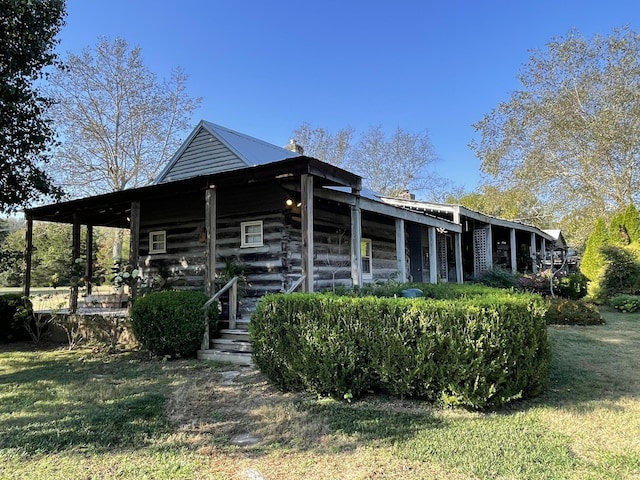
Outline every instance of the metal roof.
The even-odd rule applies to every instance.
[[[203,129],[215,138],[247,167],[262,165],[300,156],[300,154],[264,141],[202,119],[152,183],[156,184],[174,180],[174,179],[167,177],[197,136],[199,132]],[[205,174],[218,173],[211,171],[203,171],[194,172],[193,175],[181,176],[183,178]]]

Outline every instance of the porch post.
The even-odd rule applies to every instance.
[[[93,226],[88,224],[87,226],[86,245],[86,254],[85,275],[87,291],[88,295],[92,293],[92,284],[91,280],[93,276]]]
[[[510,228],[510,253],[511,269],[512,273],[517,273],[517,253],[516,236],[516,232],[515,228]]]
[[[129,263],[132,269],[138,269],[139,257],[140,231],[140,201],[132,201],[130,215],[130,240]],[[134,281],[130,287],[131,299],[135,299],[137,295],[137,282]]]
[[[462,233],[454,233],[455,262],[456,266],[456,280],[458,284],[462,284],[464,282],[464,278],[462,252]]]
[[[206,259],[207,263],[205,283],[206,292],[209,297],[213,296],[215,292],[216,252],[216,239],[217,235],[216,231],[217,223],[217,193],[215,185],[211,185],[206,191],[205,196],[205,218],[206,240]]]
[[[406,266],[406,253],[405,230],[405,224],[404,219],[397,218],[395,219],[396,233],[396,245],[397,267],[398,271],[399,281],[403,283],[407,281]]]
[[[302,250],[301,255],[302,259],[303,291],[311,294],[314,290],[314,240],[313,236],[314,232],[314,182],[313,177],[309,174],[303,174],[301,177],[301,200]]]
[[[492,227],[490,223],[487,227],[486,248],[487,262],[486,267],[488,270],[492,270],[494,265],[493,258],[493,242]]]
[[[435,284],[438,280],[438,256],[437,243],[436,228],[430,225],[428,228],[429,260],[429,282]]]
[[[537,258],[536,251],[537,253],[536,242],[536,236],[534,232],[531,232],[531,251],[532,269],[532,273],[537,273]]]
[[[543,236],[541,242],[541,249],[542,265],[542,269],[544,272],[546,265],[546,258],[547,254],[546,249],[546,240]]]
[[[31,272],[32,262],[33,240],[33,219],[28,215],[26,216],[27,224],[25,243],[25,269],[23,290],[24,292],[24,296],[28,297],[30,294]]]
[[[351,207],[351,277],[354,286],[361,286],[363,282],[362,275],[362,258],[361,243],[362,239],[361,222],[361,216],[360,201],[358,196],[355,197],[355,202]]]
[[[75,269],[76,259],[80,258],[81,227],[80,218],[78,212],[74,212],[73,215],[72,238],[72,261]],[[78,284],[77,281],[71,288],[69,303],[69,308],[71,313],[75,313],[77,311],[78,301],[78,295],[79,291]]]

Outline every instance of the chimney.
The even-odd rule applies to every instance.
[[[304,150],[302,146],[298,145],[294,139],[289,139],[289,144],[283,147],[284,148],[293,152],[297,153],[301,155],[303,154]]]
[[[398,196],[399,196],[399,198],[410,200],[415,200],[415,194],[409,193],[411,192],[407,189],[403,190],[402,190]]]

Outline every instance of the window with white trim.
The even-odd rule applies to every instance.
[[[166,253],[166,231],[150,231],[149,234],[149,254],[162,253]]]
[[[241,248],[263,246],[263,221],[257,221],[241,222]]]
[[[361,250],[362,272],[362,279],[373,279],[372,270],[372,244],[370,239],[364,239],[364,237],[361,241]]]

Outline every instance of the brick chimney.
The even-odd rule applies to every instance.
[[[284,146],[283,148],[299,154],[302,155],[304,151],[303,147],[300,145],[298,145],[294,139],[289,139],[289,144]]]

